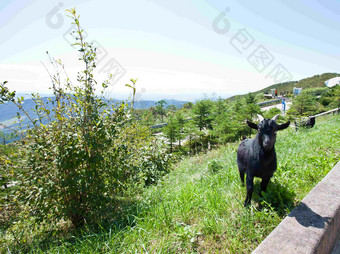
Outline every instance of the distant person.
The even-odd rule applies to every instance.
[[[278,93],[277,88],[275,91],[275,97],[277,97]]]
[[[283,113],[285,113],[286,107],[286,102],[284,97],[282,100],[282,109]]]

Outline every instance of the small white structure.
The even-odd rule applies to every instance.
[[[275,94],[276,88],[270,90],[271,92],[272,97],[275,97]]]
[[[302,92],[302,88],[300,88],[294,87],[293,90],[293,95],[298,95]]]
[[[326,81],[325,80],[325,85],[328,87],[332,87],[338,85],[340,85],[340,77],[335,77],[331,79],[330,79]]]

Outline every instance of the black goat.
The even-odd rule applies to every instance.
[[[260,118],[261,121],[258,125],[254,123],[247,121],[248,127],[258,130],[255,139],[246,139],[240,143],[237,153],[237,162],[241,181],[244,182],[244,175],[246,172],[246,179],[247,195],[244,204],[245,207],[250,204],[253,191],[253,181],[254,177],[259,177],[262,179],[261,186],[261,191],[265,191],[270,179],[277,168],[277,161],[275,149],[276,131],[285,129],[289,126],[290,122],[282,124],[277,124],[276,120],[279,115],[275,115],[272,119],[266,119]]]
[[[313,128],[316,122],[315,119],[315,117],[309,117],[308,120],[304,121],[297,122],[293,122],[295,123],[295,129],[297,132],[298,128],[298,127]]]

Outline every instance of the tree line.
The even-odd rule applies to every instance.
[[[264,100],[263,94],[258,94],[250,93],[242,97],[238,96],[233,100],[219,98],[216,100],[205,98],[194,103],[190,102],[184,104],[182,108],[176,109],[174,105],[166,106],[164,100],[158,102],[156,107],[135,111],[137,120],[143,124],[149,126],[156,123],[158,120],[167,124],[161,129],[156,129],[163,133],[169,144],[169,153],[176,152],[183,154],[193,154],[205,150],[214,146],[236,141],[251,135],[251,131],[245,123],[245,119],[255,119],[258,113],[269,119],[277,114],[284,113],[279,109],[274,107],[267,111],[263,111],[256,103]],[[340,107],[340,85],[331,88],[323,87],[308,88],[304,89],[300,95],[294,96],[291,94],[284,99],[291,99],[292,105],[285,115],[280,116],[281,121],[290,120],[294,121],[332,109]]]

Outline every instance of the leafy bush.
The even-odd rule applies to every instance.
[[[270,119],[274,116],[278,114],[281,114],[281,110],[275,107],[270,108],[268,111],[267,111],[263,113],[263,117],[266,118]]]
[[[17,158],[18,154],[16,151],[16,147],[12,144],[8,145],[0,145],[0,189],[1,187],[0,196],[0,232],[7,229],[18,220],[18,214],[20,210],[18,204],[15,199],[15,194],[19,187],[15,184],[16,176],[16,172],[14,166],[14,162]]]
[[[241,115],[233,114],[229,112],[226,112],[216,117],[214,121],[215,124],[214,129],[214,134],[218,139],[220,143],[224,143],[237,141],[239,139],[242,134],[246,134],[248,133],[248,129],[242,121],[244,120]]]
[[[9,101],[14,103],[31,121],[32,128],[22,129],[22,146],[19,152],[20,158],[14,167],[18,175],[16,177],[18,189],[15,198],[6,201],[10,203],[17,199],[23,207],[27,204],[28,213],[37,222],[57,222],[61,220],[70,221],[76,228],[88,224],[96,224],[109,215],[118,195],[132,186],[154,183],[169,170],[171,158],[165,154],[164,144],[156,143],[151,136],[148,128],[142,127],[135,122],[131,121],[129,108],[127,103],[116,104],[103,98],[104,91],[108,86],[110,79],[102,83],[103,90],[97,95],[95,86],[98,82],[94,79],[93,72],[96,66],[96,49],[84,40],[83,35],[84,31],[79,27],[79,17],[74,9],[70,9],[69,14],[77,28],[75,45],[81,54],[80,60],[85,63],[85,70],[78,73],[76,86],[67,76],[63,81],[60,69],[64,71],[64,67],[60,60],[51,60],[57,74],[51,75],[53,96],[46,104],[38,94],[31,94],[36,105],[35,109],[38,119],[32,119],[22,106],[23,98],[15,99],[15,92],[11,92],[5,87],[6,81],[1,86],[1,102]],[[19,123],[23,118],[18,113]]]
[[[335,108],[340,107],[340,85],[336,85],[338,86],[335,86],[325,92],[321,94],[320,101],[321,104],[325,107],[326,107],[326,110],[330,110]]]
[[[310,94],[314,96],[320,96],[320,95],[328,92],[329,90],[329,88],[327,87],[316,87],[314,88],[310,88],[302,90],[305,92],[305,93]]]
[[[316,99],[312,94],[307,91],[303,90],[300,95],[296,96],[293,100],[291,108],[286,112],[290,115],[297,116],[303,117],[301,116],[306,116],[313,115],[316,111],[317,107],[317,103]]]

